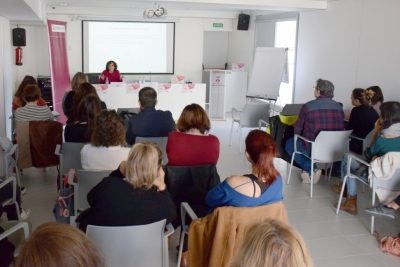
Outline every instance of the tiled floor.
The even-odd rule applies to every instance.
[[[338,201],[338,196],[330,190],[331,184],[337,182],[338,178],[332,178],[330,183],[321,180],[314,188],[314,198],[309,198],[309,185],[303,185],[300,180],[300,170],[293,171],[290,185],[286,185],[288,169],[286,163],[277,158],[276,165],[285,181],[283,191],[284,201],[288,214],[290,223],[300,232],[307,244],[316,267],[325,267],[336,266],[345,267],[350,266],[355,267],[400,266],[400,259],[390,255],[386,255],[380,252],[377,242],[373,236],[369,234],[370,228],[370,218],[362,209],[370,206],[371,192],[368,187],[365,193],[361,192],[361,186],[359,186],[358,203],[359,214],[355,216],[345,212],[341,212],[336,216],[333,204]],[[27,187],[27,194],[23,196],[23,206],[31,209],[31,214],[28,219],[34,229],[43,222],[54,221],[52,210],[57,197],[56,186],[56,169],[52,168],[47,172],[32,168],[25,170],[21,178],[23,185]],[[238,148],[238,133],[234,132],[232,138],[232,145],[228,146],[230,129],[230,122],[212,121],[212,127],[211,134],[218,136],[221,144],[220,157],[217,168],[222,180],[233,174],[242,174],[250,172],[250,164],[245,160],[244,153],[240,154]],[[400,217],[398,212],[395,220],[375,219],[375,228],[381,236],[398,234],[400,230]],[[178,228],[173,237],[170,252],[170,266],[176,266],[176,247],[178,243]],[[244,130],[242,136],[246,136],[248,130]]]

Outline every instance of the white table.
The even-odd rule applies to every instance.
[[[172,113],[174,120],[178,120],[182,111],[186,105],[194,103],[198,104],[205,109],[205,100],[206,88],[205,84],[192,84],[193,89],[184,92],[184,88],[187,89],[189,85],[183,84],[166,84],[167,87],[170,86],[169,90],[164,90],[164,84],[158,83],[136,84],[129,84],[119,83],[117,84],[109,84],[106,90],[101,90],[101,85],[94,84],[98,92],[100,99],[106,103],[108,109],[129,108],[138,107],[138,91],[145,86],[153,87],[157,92],[157,96],[158,104],[156,105],[156,109],[163,110],[168,110]],[[129,89],[130,93],[127,93],[127,86]],[[133,90],[133,86],[138,88]]]

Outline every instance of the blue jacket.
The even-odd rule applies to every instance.
[[[129,127],[126,134],[126,140],[128,144],[133,145],[137,136],[144,137],[161,137],[168,136],[169,133],[175,130],[175,123],[172,116],[172,112],[168,111],[157,110],[153,107],[146,107],[141,112],[136,115],[131,116],[129,120]]]

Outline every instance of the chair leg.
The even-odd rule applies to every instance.
[[[365,184],[363,182],[363,191],[361,192],[365,193]]]
[[[373,235],[374,231],[374,216],[371,216],[371,227],[370,234]],[[372,207],[376,206],[375,205],[375,190],[372,190]],[[363,182],[363,188],[364,190],[364,185],[365,185]],[[374,183],[373,186],[375,187]]]
[[[180,267],[181,261],[182,252],[183,248],[184,236],[185,238],[186,232],[182,230],[181,231],[181,236],[180,238],[179,249],[177,263],[177,267]],[[180,227],[184,227],[186,226],[182,226]]]
[[[338,203],[336,211],[336,214],[338,214],[340,209],[340,207],[342,200],[343,195],[345,186],[348,178],[347,174],[344,178],[341,191],[340,194]]]
[[[287,178],[287,185],[289,185],[290,180],[291,176],[291,172],[292,170],[293,164],[295,153],[294,151],[292,154],[291,162],[290,165],[289,174]]]
[[[231,145],[231,140],[232,136],[233,126],[234,121],[232,119],[231,132],[230,133],[229,146]]]
[[[333,163],[334,164],[332,161],[330,168],[330,170],[328,178],[328,182],[330,182],[331,175],[333,167]]]
[[[310,179],[310,198],[314,197],[313,196],[313,182],[314,176],[313,178],[314,174],[313,176],[314,172],[313,167],[313,162],[311,159],[311,164]]]

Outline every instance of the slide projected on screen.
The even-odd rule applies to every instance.
[[[165,74],[174,74],[174,30],[175,24],[172,22],[153,23],[135,22],[117,22],[95,21],[82,21],[83,29],[83,71],[86,73],[101,73],[105,68],[106,62],[112,60],[116,62],[121,73],[131,74],[140,73]]]

